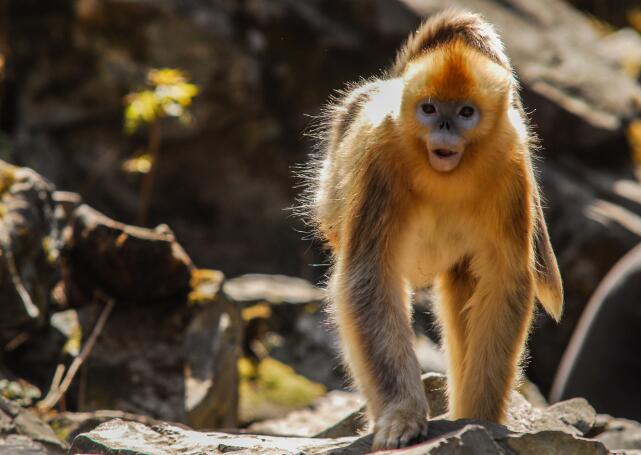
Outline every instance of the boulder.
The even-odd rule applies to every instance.
[[[190,290],[191,273],[194,268],[191,260],[177,242],[173,233],[167,225],[161,225],[152,230],[123,224],[107,217],[86,205],[80,205],[73,213],[69,226],[65,234],[65,243],[63,251],[63,266],[65,282],[68,292],[77,288],[84,297],[71,294],[71,298],[92,300],[94,290],[99,290],[108,296],[123,301],[133,301],[158,305],[164,302],[184,302]]]
[[[0,396],[0,453],[20,455],[60,455],[65,454],[68,447],[64,442],[60,441],[51,428],[35,414]]]
[[[606,414],[598,414],[597,421],[595,426],[588,436],[601,442],[610,450],[615,451],[634,450],[641,451],[641,423],[627,419],[615,418]]]
[[[219,272],[196,270],[191,299],[175,302],[169,307],[153,307],[133,301],[117,301],[115,308],[99,340],[85,364],[86,371],[81,392],[82,400],[76,403],[78,409],[116,409],[164,420],[187,423],[197,428],[233,427],[237,425],[238,389],[237,365],[242,337],[242,323],[238,307],[219,292],[222,276]],[[88,334],[100,309],[99,304],[81,306],[78,310],[84,334]]]
[[[246,324],[244,343],[246,353],[250,356],[258,358],[266,354],[257,351],[268,351],[270,356],[294,368],[296,372],[331,389],[343,389],[345,385],[344,371],[341,364],[337,338],[324,307],[325,301],[325,291],[303,279],[280,275],[258,274],[246,274],[226,281],[223,288],[226,295],[243,308],[243,314]],[[318,365],[327,365],[321,369]]]
[[[635,372],[641,371],[641,361],[634,347],[641,345],[641,336],[638,329],[641,325],[641,311],[639,304],[641,297],[641,245],[636,247],[620,260],[605,277],[588,303],[563,357],[552,391],[552,399],[557,400],[575,396],[583,396],[592,402],[598,411],[633,419],[641,419],[641,399],[638,395],[638,383]],[[607,383],[608,387],[602,387]]]
[[[0,296],[2,317],[0,323],[1,333],[0,337],[5,344],[16,334],[18,329],[42,327],[46,321],[49,302],[49,294],[57,276],[56,269],[61,241],[60,230],[55,214],[55,204],[52,198],[53,188],[52,184],[31,169],[16,167],[0,160],[0,251]]]

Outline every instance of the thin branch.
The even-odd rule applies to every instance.
[[[161,135],[161,129],[159,120],[155,120],[150,126],[149,134],[148,151],[151,161],[151,166],[147,174],[143,177],[137,216],[137,224],[141,226],[145,226],[147,222],[152,201],[156,174],[160,157]]]
[[[111,312],[115,304],[114,299],[109,299],[102,311],[98,319],[90,336],[77,357],[73,361],[59,387],[55,391],[48,393],[47,397],[37,404],[38,410],[45,411],[53,408],[67,391],[72,383],[77,372],[91,352],[99,336],[102,331]]]
[[[50,387],[49,391],[45,397],[38,403],[38,407],[42,403],[46,403],[53,399],[52,398],[58,391],[64,375],[65,371],[65,365],[61,363],[57,365]]]

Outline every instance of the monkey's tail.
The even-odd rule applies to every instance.
[[[563,310],[563,291],[561,278],[556,259],[551,246],[547,229],[541,208],[540,201],[536,200],[536,223],[535,246],[536,272],[535,281],[537,298],[547,313],[558,322],[560,320]]]

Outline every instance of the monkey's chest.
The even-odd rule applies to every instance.
[[[469,243],[461,231],[456,225],[441,223],[432,219],[426,219],[423,223],[419,223],[413,228],[408,237],[408,243],[405,248],[405,262],[404,267],[408,279],[413,287],[422,287],[432,283],[436,276],[452,267],[469,252]]]

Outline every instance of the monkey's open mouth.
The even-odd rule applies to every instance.
[[[438,149],[434,150],[434,152],[438,157],[443,158],[447,158],[456,154],[457,152],[452,151],[447,149]]]
[[[436,148],[429,151],[429,160],[430,164],[436,171],[443,172],[447,172],[451,171],[457,167],[461,159],[462,153],[448,149],[442,148]]]

